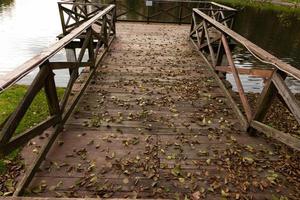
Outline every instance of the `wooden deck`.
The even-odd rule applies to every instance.
[[[243,132],[238,119],[231,108],[213,73],[193,48],[188,40],[190,26],[163,24],[117,23],[117,37],[80,102],[76,110],[66,124],[65,129],[51,149],[39,172],[37,172],[28,190],[28,196],[45,197],[64,197],[161,198],[218,199],[222,198],[237,199],[268,199],[284,196],[295,199],[300,199],[298,172],[293,172],[293,163],[287,155],[287,151],[284,146],[280,148],[275,142],[270,143],[262,137],[252,137]],[[32,150],[34,146],[24,149],[24,151]]]

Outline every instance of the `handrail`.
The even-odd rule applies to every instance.
[[[77,20],[73,15],[81,15],[80,11],[84,11],[86,15],[80,23],[76,23],[71,30],[64,31],[64,37],[25,63],[8,75],[1,79],[0,88],[6,89],[17,81],[25,76],[31,71],[35,69],[39,69],[23,98],[15,109],[1,125],[0,144],[0,158],[10,153],[14,150],[26,144],[32,139],[41,134],[50,127],[54,127],[47,141],[36,158],[19,183],[13,196],[18,196],[24,193],[25,189],[29,184],[35,173],[44,159],[58,135],[63,129],[65,123],[73,111],[96,71],[97,67],[108,50],[116,34],[116,30],[115,26],[116,18],[115,5],[109,5],[105,6],[98,4],[96,9],[88,13],[81,9],[78,13],[71,12],[63,13],[62,18],[66,15]],[[26,131],[15,136],[14,135],[17,128],[31,104],[43,87],[44,89],[50,115],[48,118]],[[59,70],[61,69],[69,69],[70,77],[62,99],[59,101],[54,76],[54,70]],[[58,62],[49,60],[64,48],[66,50],[67,58],[67,62]],[[79,77],[81,81],[78,92],[72,93],[75,84]],[[80,76],[79,71],[82,67],[86,68],[84,77]],[[88,61],[82,61],[86,51],[88,51]],[[75,49],[80,49],[78,56]]]
[[[244,46],[262,59],[266,61],[270,64],[283,71],[297,79],[300,80],[300,70],[294,67],[289,64],[284,62],[271,54],[258,46],[245,38],[224,25],[208,16],[202,12],[198,9],[194,8],[192,12],[196,13],[224,34],[230,37]]]
[[[226,6],[210,1],[185,0],[152,0],[153,4],[152,6],[148,6],[141,4],[142,9],[135,9],[134,7],[130,7],[121,0],[104,0],[105,3],[111,4],[115,4],[117,9],[117,20],[122,21],[133,21],[146,22],[175,23],[180,23],[178,24],[186,23],[186,24],[190,23],[192,10],[194,7],[198,7],[200,10],[207,11],[216,11],[221,10],[225,12],[236,12],[237,10],[233,8]],[[133,19],[127,13],[132,13],[136,15]],[[136,0],[137,3],[141,3],[141,2],[145,4],[145,1]]]
[[[190,40],[213,71],[221,73],[228,72],[232,73],[239,95],[243,110],[240,109],[223,83],[219,76],[215,73],[214,74],[229,100],[232,107],[238,116],[245,130],[249,132],[262,132],[269,136],[278,140],[297,150],[300,150],[300,139],[290,134],[278,130],[263,123],[265,117],[268,110],[271,106],[274,99],[277,95],[294,117],[300,126],[300,106],[298,101],[284,81],[288,75],[300,81],[300,70],[284,62],[232,30],[227,22],[232,19],[225,17],[222,11],[212,12],[209,15],[194,7],[193,12],[193,17],[190,35]],[[256,105],[255,109],[252,108],[245,94],[242,82],[239,76],[243,70],[236,67],[232,56],[231,49],[229,43],[232,40],[241,45],[257,59],[262,62],[274,67],[261,73],[268,76],[266,83]],[[227,66],[222,66],[224,62],[224,55],[227,61]]]
[[[38,54],[4,77],[1,77],[0,87],[5,90],[32,71],[39,68],[23,99],[11,115],[5,120],[1,126],[0,143],[0,155],[5,155],[22,145],[26,144],[32,138],[42,133],[46,129],[57,124],[63,125],[73,110],[89,80],[86,81],[78,95],[70,100],[70,96],[73,86],[79,75],[78,71],[80,67],[85,67],[89,68],[89,79],[93,74],[100,61],[108,50],[109,46],[114,38],[115,34],[115,5],[108,5],[107,7],[95,14],[89,19],[80,25],[58,41]],[[16,129],[29,107],[35,97],[42,88],[45,89],[48,105],[50,112],[50,117],[41,123],[27,131],[14,137],[13,136]],[[64,96],[59,103],[55,83],[53,70],[58,70],[60,69],[69,69],[70,73],[70,78]],[[64,48],[69,51],[73,52],[74,59],[66,62],[52,62],[49,60]],[[89,58],[88,62],[83,62],[83,55],[87,49]],[[79,48],[80,52],[77,59],[76,57],[75,48]]]
[[[73,30],[67,35],[60,40],[44,50],[40,53],[24,63],[20,66],[11,72],[2,77],[0,77],[0,91],[2,91],[21,78],[22,78],[42,64],[50,58],[52,57],[58,52],[64,48],[83,32],[88,28],[96,21],[103,16],[115,8],[115,5],[110,5],[102,11],[100,12],[92,18],[85,22],[81,25],[75,29]]]
[[[224,10],[231,11],[237,11],[237,10],[231,7],[227,6],[214,2],[210,2],[211,4],[224,9]]]

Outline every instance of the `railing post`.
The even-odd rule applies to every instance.
[[[53,71],[49,65],[49,61],[43,66],[47,66],[49,69],[49,73],[47,78],[45,79],[44,84],[45,93],[47,100],[48,105],[50,114],[52,116],[57,115],[61,120],[61,114],[59,105],[59,101],[57,92],[54,78],[55,74],[54,75]]]
[[[148,25],[150,20],[149,11],[149,6],[147,6],[147,23]]]
[[[183,9],[182,11],[183,4],[184,3],[180,2],[180,5],[179,10],[180,8],[179,13],[179,25],[181,25],[182,17],[182,13]]]
[[[65,20],[62,8],[62,6],[59,2],[58,4],[60,17],[61,23],[63,34],[64,35],[66,35],[66,33]]]
[[[107,27],[107,17],[105,14],[103,17],[102,27],[103,25],[102,29],[103,33],[102,31],[104,42],[105,49],[106,48],[108,48],[108,42]]]
[[[221,38],[223,46],[224,46],[225,53],[227,57],[227,60],[228,62],[234,77],[235,82],[237,87],[242,104],[246,115],[248,120],[248,122],[250,122],[252,118],[252,113],[250,105],[244,91],[244,89],[241,81],[237,70],[235,66],[229,46],[225,35],[223,33]]]
[[[93,68],[91,67],[95,67],[95,56],[94,47],[93,34],[91,34],[90,37],[89,42],[90,40],[90,45],[89,43],[88,48],[89,62],[91,63],[90,67]],[[92,28],[90,28],[89,29],[92,33]]]
[[[278,93],[278,89],[277,91],[275,84],[272,81],[273,74],[268,80],[265,85],[261,94],[258,100],[256,108],[257,108],[253,116],[252,121],[254,120],[257,121],[262,122],[265,117],[267,113],[267,111],[271,106],[274,99]],[[285,73],[281,73],[281,78],[284,80],[287,76]],[[254,129],[250,128],[249,131],[249,133],[254,134],[256,131]],[[273,73],[278,73],[276,69]]]
[[[67,62],[77,62],[76,51],[76,49],[74,48],[65,48]],[[71,75],[74,69],[69,69],[69,74]],[[77,76],[79,75],[77,70]]]

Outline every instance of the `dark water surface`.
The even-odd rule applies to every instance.
[[[233,29],[238,33],[269,52],[275,56],[297,68],[300,69],[300,13],[279,11],[268,9],[246,7],[241,9],[236,18]],[[234,54],[236,65],[242,67],[268,67],[256,59],[248,52],[244,49],[237,47]],[[257,92],[261,91],[263,83],[260,78],[245,76],[241,76],[246,91],[252,91]],[[287,80],[288,84],[293,92],[300,93],[300,82],[288,77]],[[228,75],[227,78],[233,80],[232,76]]]
[[[56,0],[0,0],[0,76],[5,74],[11,71],[21,64],[35,55],[48,46],[56,41],[56,37],[61,31],[57,2]],[[296,14],[287,12],[245,7],[238,14],[234,26],[234,30],[271,53],[289,63],[295,67],[300,68],[300,14]],[[243,49],[237,47],[234,52],[234,56],[236,65],[242,67],[266,67],[255,59]],[[260,78],[245,76],[241,76],[246,91],[250,91],[259,92],[264,84]],[[123,0],[126,5],[145,11],[144,1],[141,1],[142,6],[130,0]],[[289,78],[289,84],[295,92],[300,92],[300,84]],[[138,18],[141,17],[133,13],[129,13],[131,18],[135,16]],[[62,87],[65,82],[62,75],[60,82]],[[232,76],[228,75],[228,80],[232,81]]]

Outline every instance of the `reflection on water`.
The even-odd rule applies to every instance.
[[[5,0],[9,4],[2,4],[0,11],[0,53],[1,57],[0,62],[1,69],[0,73],[4,73],[9,71],[33,56],[55,41],[55,36],[61,32],[58,9],[56,1],[50,0],[19,0],[9,1]]]
[[[263,10],[258,8],[254,8],[246,7],[242,11],[238,13],[235,21],[234,30],[250,40],[264,49],[268,50],[269,52],[296,67],[300,69],[300,58],[299,54],[300,50],[300,15],[295,13],[280,12],[272,10]]]
[[[0,76],[14,69],[21,64],[35,55],[55,41],[57,36],[61,31],[58,9],[56,0],[0,0],[0,7]],[[300,68],[300,15],[290,13],[246,7],[242,11],[238,13],[234,26],[234,30],[273,54],[296,67]],[[236,48],[233,54],[234,56],[236,65],[240,67],[268,67],[257,61],[247,52],[241,48]],[[171,6],[165,3],[161,3],[158,7],[152,7],[148,9],[145,5],[145,1],[129,0],[123,0],[123,4],[138,11],[140,13],[150,13],[150,15],[162,9],[166,9]],[[263,80],[257,77],[241,76],[246,91],[252,91],[257,92],[261,91]],[[136,19],[145,20],[144,17],[134,12],[130,12],[122,17],[125,19]],[[300,84],[291,79],[287,79],[294,91],[300,92]],[[65,79],[64,77],[68,76],[67,72],[60,72],[60,85],[64,85]],[[162,18],[170,20],[174,17],[165,14],[157,16],[154,20],[158,20]],[[56,59],[62,60],[66,58],[63,52]],[[177,17],[179,10],[175,9],[171,13]],[[191,3],[188,7],[196,7],[199,5]],[[232,81],[234,77],[227,75],[228,80]],[[184,9],[183,16],[187,14],[187,9]],[[186,21],[191,20],[187,18]]]
[[[300,69],[300,15],[296,13],[281,12],[272,10],[248,7],[244,7],[237,15],[233,29],[240,34],[277,57],[290,64],[295,67]],[[234,52],[235,64],[240,67],[270,67],[255,59],[249,52],[244,49],[237,47]],[[263,82],[261,78],[245,76],[241,76],[246,91],[260,92],[262,88]],[[300,82],[288,77],[286,81],[289,86],[292,90],[294,92],[300,93]],[[227,79],[231,82],[233,82],[233,78],[231,75],[227,75]]]
[[[1,0],[0,9],[0,56],[1,54],[0,63],[0,76],[12,70],[44,49],[51,44],[55,42],[57,36],[61,31],[57,2],[52,0]]]

